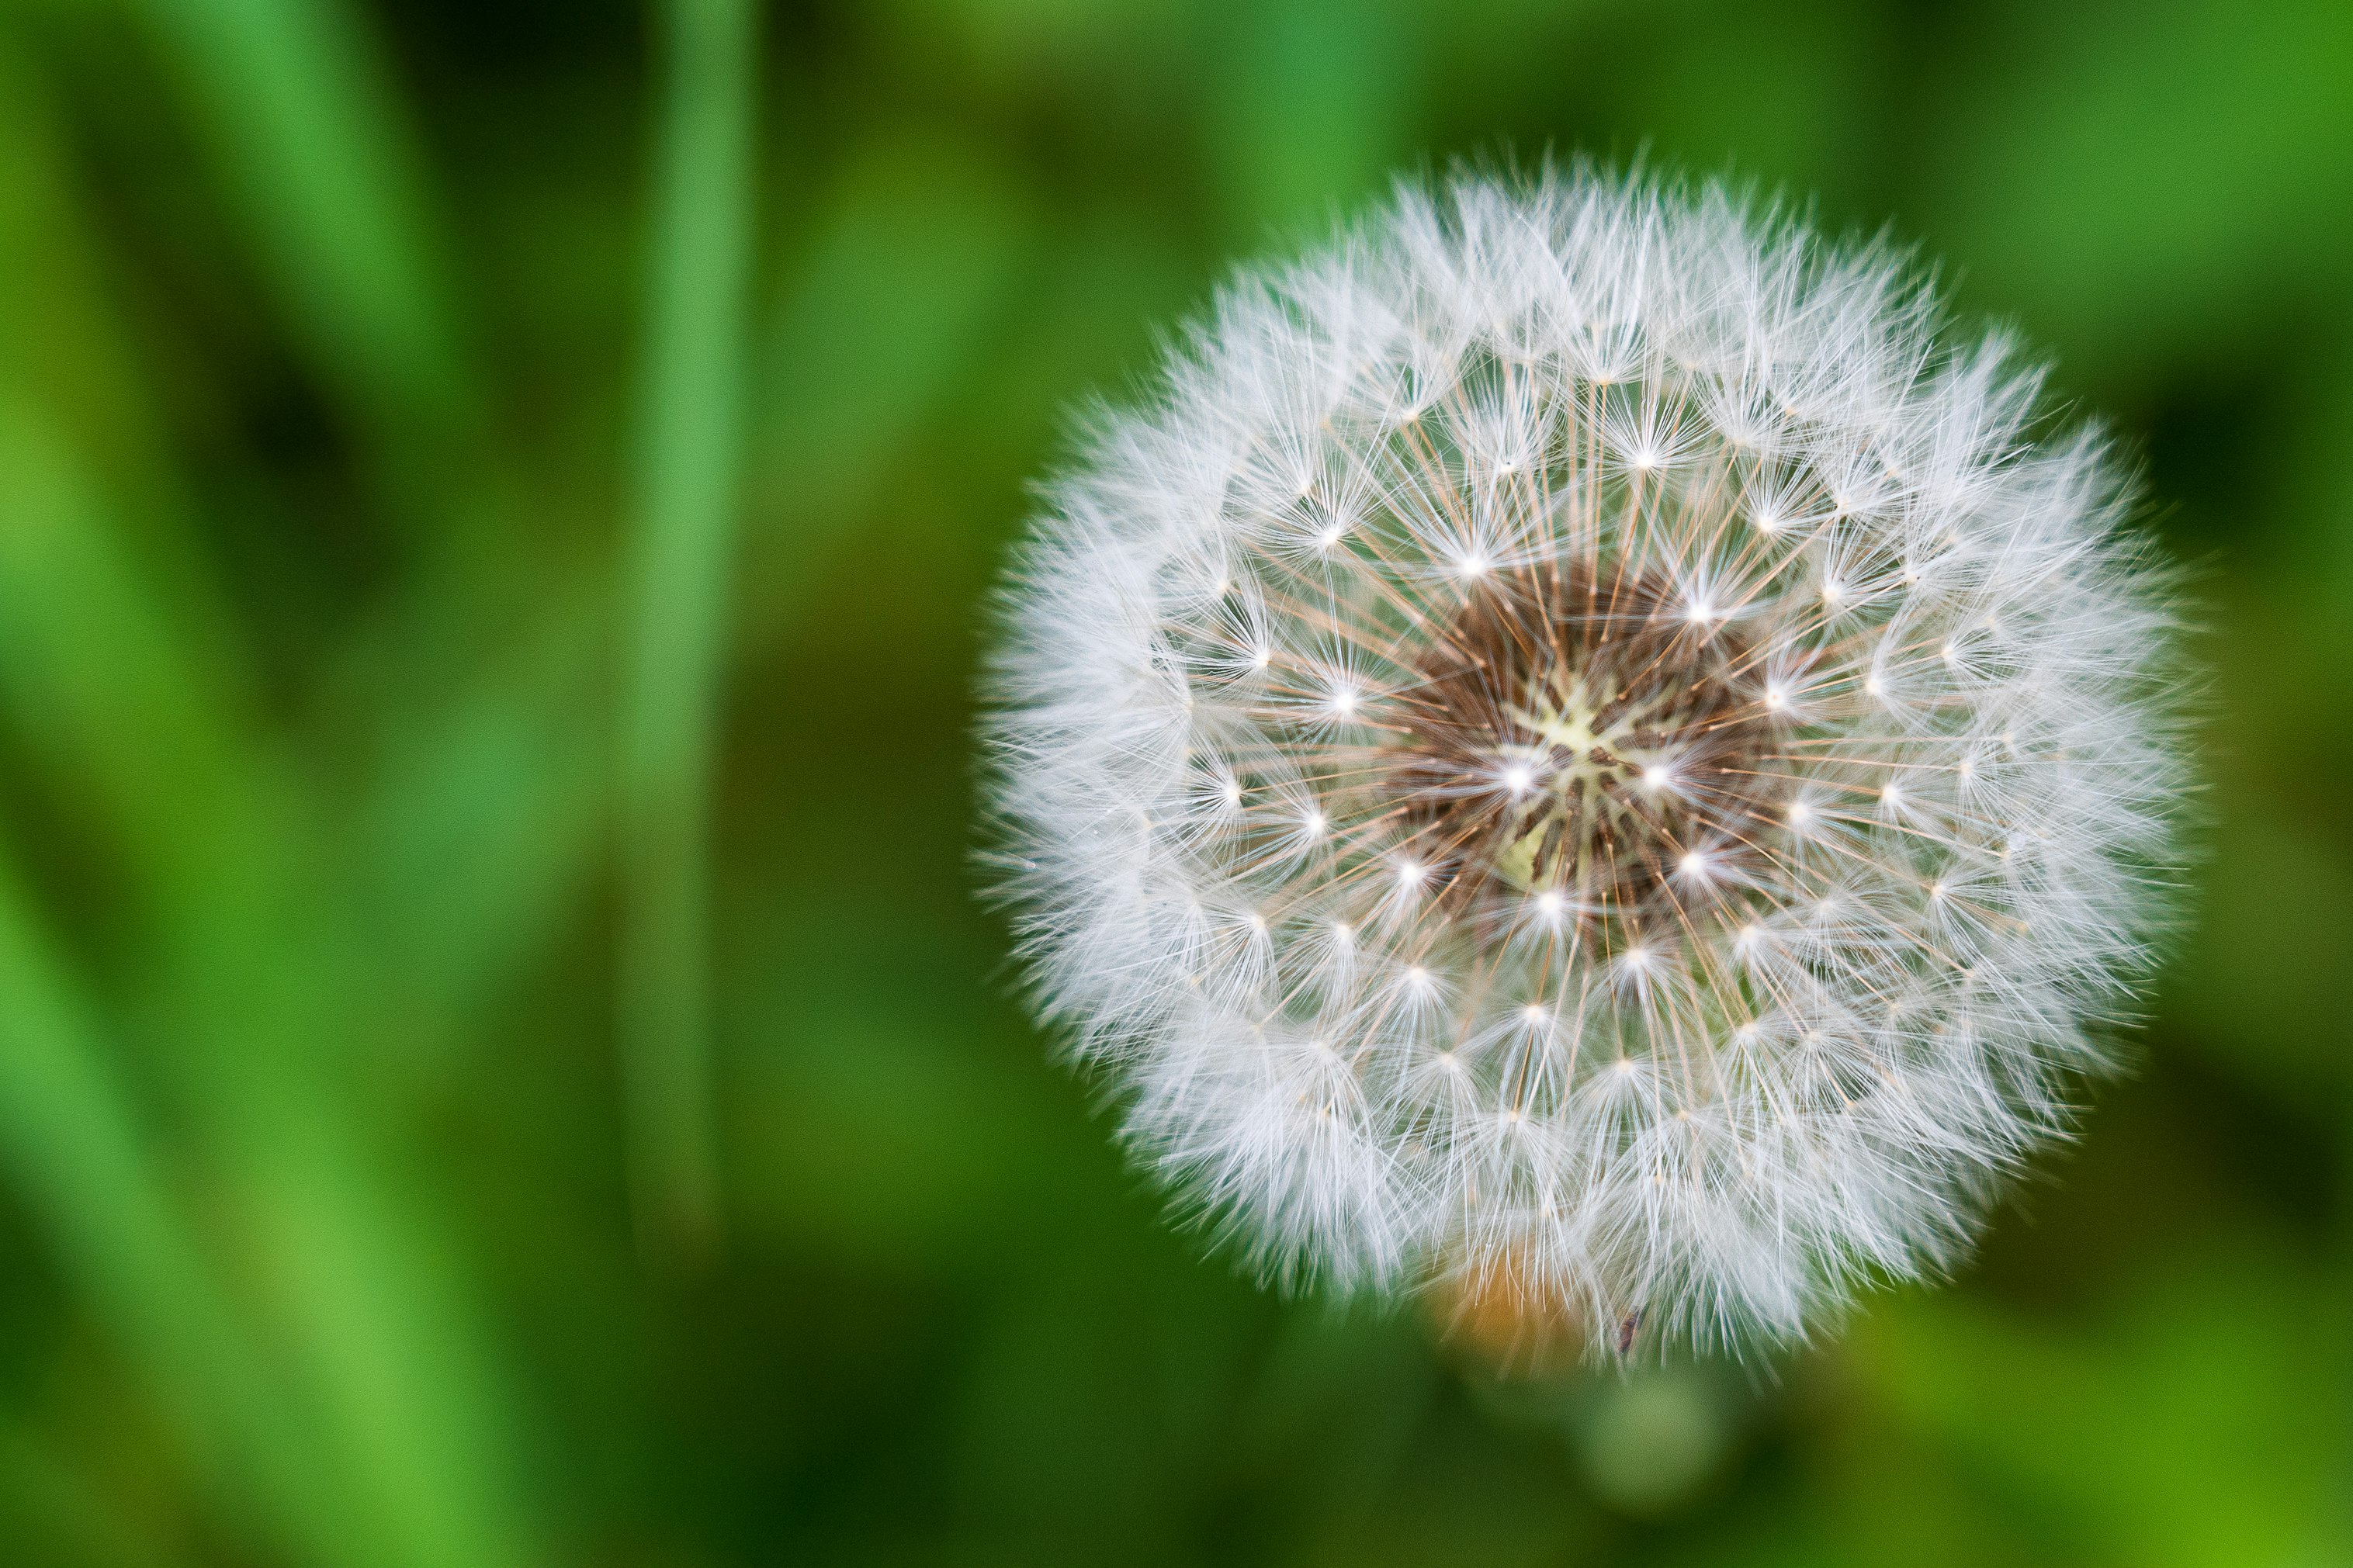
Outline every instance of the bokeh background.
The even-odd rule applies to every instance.
[[[649,432],[654,236],[702,198],[662,198],[666,13],[610,0],[0,0],[0,1557],[12,1563],[415,1568],[786,1563],[2337,1564],[2353,1549],[2353,10],[2339,0],[1995,0],[1973,6],[1837,0],[798,0],[758,16],[754,155],[737,527],[726,548],[710,812],[712,1197],[683,1236],[631,1196],[632,1086],[617,1046],[617,958],[632,872],[615,780]],[[2195,571],[2210,694],[2194,923],[2076,1145],[2042,1163],[1952,1288],[1878,1294],[1841,1336],[1769,1362],[1513,1382],[1433,1342],[1423,1318],[1272,1300],[1172,1229],[1008,993],[1003,923],[974,902],[973,680],[990,579],[1079,398],[1128,388],[1236,257],[1296,245],[1408,168],[1555,150],[1725,173],[1808,199],[1829,228],[1892,231],[1943,260],[1964,316],[2010,320],[2055,357],[2062,396],[2112,417],[2146,459],[2152,525]]]

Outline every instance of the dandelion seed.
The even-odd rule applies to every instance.
[[[2085,1037],[2141,975],[2183,775],[2168,681],[2176,616],[2124,517],[2130,497],[2097,437],[2052,434],[1998,341],[1952,347],[1927,289],[1878,249],[1842,250],[1710,187],[1694,192],[1578,169],[1515,185],[1462,177],[1434,192],[1409,186],[1349,243],[1231,285],[1142,409],[1110,418],[1056,489],[1018,569],[995,677],[993,802],[1012,839],[1008,889],[1042,1008],[1120,1090],[1137,1156],[1220,1217],[1233,1244],[1280,1282],[1385,1290],[1451,1277],[1578,1322],[1592,1353],[1791,1341],[1835,1317],[1864,1280],[1933,1272],[1966,1244],[2000,1178],[2063,1121],[2063,1088],[2098,1062]],[[1198,809],[1205,770],[1225,798],[1314,798],[1295,822]]]

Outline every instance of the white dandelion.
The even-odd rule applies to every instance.
[[[2166,580],[2123,526],[2128,493],[2097,434],[2041,432],[2036,376],[2012,367],[2001,339],[1949,347],[1933,293],[1882,249],[1839,247],[1709,187],[1697,193],[1579,168],[1517,184],[1460,176],[1436,193],[1414,186],[1323,252],[1227,289],[1142,409],[1102,416],[1018,562],[995,670],[993,804],[1012,843],[1006,882],[1042,1007],[1118,1094],[1131,1146],[1278,1280],[1351,1289],[1509,1285],[1610,1354],[1674,1340],[1734,1346],[1801,1337],[1866,1283],[1949,1265],[2005,1173],[2054,1131],[2147,959],[2181,787]]]

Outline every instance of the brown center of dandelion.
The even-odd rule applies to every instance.
[[[1454,868],[1449,887],[1465,890],[1498,884],[1524,893],[1555,893],[1581,916],[1630,918],[1697,899],[1740,879],[1767,820],[1781,809],[1767,756],[1787,727],[1784,710],[1753,647],[1728,617],[1654,576],[1577,570],[1529,579],[1495,575],[1481,584],[1445,622],[1435,621],[1398,709],[1407,733],[1390,752],[1387,787],[1399,796],[1421,854]]]

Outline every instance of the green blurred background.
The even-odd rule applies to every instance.
[[[1947,5],[1738,0],[828,0],[735,16],[726,0],[0,0],[0,1561],[414,1568],[883,1563],[2320,1564],[2353,1562],[2353,10],[2338,0]],[[2078,1145],[2042,1163],[1953,1288],[1880,1294],[1834,1342],[1763,1364],[1511,1384],[1433,1346],[1421,1319],[1274,1300],[1173,1231],[1008,994],[1003,924],[973,901],[973,679],[989,582],[1076,398],[1135,385],[1164,331],[1240,256],[1297,243],[1407,167],[1551,149],[1636,156],[1815,196],[1825,226],[1893,229],[1946,261],[1963,311],[2015,321],[2146,457],[2153,524],[2196,570],[2212,685],[2197,920]]]

